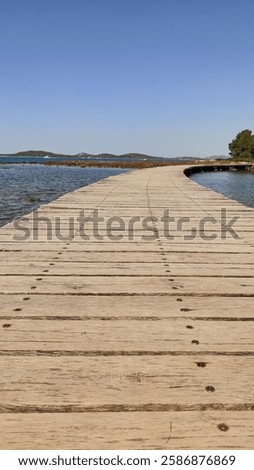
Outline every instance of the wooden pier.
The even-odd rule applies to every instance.
[[[254,421],[254,312],[253,308],[254,286],[254,210],[198,185],[186,177],[181,166],[140,170],[111,177],[66,195],[19,220],[18,225],[9,224],[0,229],[0,364],[0,449],[253,449]],[[232,227],[239,237],[229,234],[226,225],[234,216],[239,217]],[[169,208],[170,231],[165,234],[165,212]],[[82,224],[83,214],[86,220],[84,234]],[[98,214],[98,228],[93,225]]]

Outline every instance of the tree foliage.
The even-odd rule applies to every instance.
[[[232,157],[236,159],[247,160],[254,159],[254,135],[253,135],[251,130],[247,129],[246,129],[237,134],[237,135],[235,139],[234,138],[230,144],[229,142],[229,148],[230,152],[229,152]]]

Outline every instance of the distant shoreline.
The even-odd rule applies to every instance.
[[[60,160],[52,161],[40,161],[36,162],[22,161],[18,162],[7,162],[9,161],[1,162],[0,160],[0,166],[11,165],[34,165],[53,166],[57,166],[89,168],[93,167],[104,168],[111,168],[134,169],[141,169],[158,167],[171,166],[191,165],[200,166],[204,166],[204,161],[164,161],[142,160],[138,161],[136,160],[132,161],[120,160],[111,161],[93,160],[72,160],[66,161]],[[210,160],[205,162],[205,166],[212,166],[216,164],[225,163],[230,163],[223,161],[219,162]]]
[[[167,157],[161,157],[148,155],[139,153],[135,153],[117,154],[106,153],[96,154],[92,154],[84,152],[81,152],[77,154],[68,154],[56,153],[48,151],[38,150],[28,150],[26,151],[22,151],[14,153],[4,153],[6,154],[0,153],[0,157],[33,157],[48,158],[46,157],[52,158],[56,157],[57,158],[93,158],[97,159],[98,158],[119,158],[124,159],[128,158],[149,159],[162,159]]]
[[[158,167],[187,165],[204,168],[205,167],[207,171],[210,166],[211,169],[217,165],[224,165],[222,166],[242,164],[240,162],[236,162],[232,160],[206,160],[204,163],[204,160],[192,161],[194,160],[186,161],[164,161],[142,160],[138,161],[136,160],[132,161],[120,160],[111,161],[93,160],[71,160],[67,161],[59,160],[54,161],[45,161],[31,162],[27,161],[13,162],[7,162],[9,161],[1,162],[0,160],[0,166],[13,165],[33,165],[54,166],[58,166],[88,168],[94,167],[103,168],[111,168],[134,169],[141,169]],[[248,163],[249,167],[253,164]],[[248,162],[242,162],[243,165]]]
[[[96,154],[89,153],[85,152],[81,152],[76,154],[71,154],[55,153],[50,151],[38,150],[27,150],[14,153],[0,153],[0,157],[25,157],[56,158],[68,158],[83,159],[81,158],[94,159],[124,159],[153,160],[159,161],[163,160],[170,161],[175,161],[177,160],[186,162],[190,161],[205,160],[205,161],[221,159],[223,160],[229,158],[224,155],[212,155],[204,158],[191,156],[190,155],[184,156],[169,157],[165,156],[159,156],[149,155],[141,153],[136,152],[132,152],[121,154],[104,153]]]

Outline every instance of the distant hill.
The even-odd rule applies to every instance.
[[[27,156],[36,157],[43,157],[47,156],[54,157],[64,156],[66,155],[61,154],[56,154],[56,153],[39,150],[29,150],[25,151],[21,151],[16,153],[10,153],[0,154],[1,156],[5,155],[3,156],[23,157]],[[71,155],[67,155],[66,156],[70,156]]]
[[[122,154],[118,155],[109,153],[93,154],[82,152],[73,155],[69,154],[61,154],[48,151],[38,150],[26,150],[18,152],[6,154],[0,154],[0,156],[21,157],[55,157],[82,158],[86,158],[111,159],[120,158],[124,160],[128,159],[141,160],[162,160],[166,159],[172,161],[180,161],[203,160],[207,160],[226,159],[229,157],[221,155],[199,158],[190,156],[166,157],[162,157],[154,156],[138,153],[130,153]]]
[[[145,154],[135,153],[129,153],[125,154],[122,154],[117,157],[126,158],[132,158],[147,159],[151,159],[162,158],[164,157],[150,156]]]
[[[1,156],[24,157],[28,156],[33,157],[43,157],[47,156],[52,157],[66,157],[75,158],[79,157],[80,158],[84,157],[99,158],[120,158],[127,159],[125,158],[146,159],[152,159],[161,158],[163,157],[150,156],[145,154],[135,153],[129,153],[121,155],[111,154],[110,153],[92,154],[81,152],[77,154],[61,154],[48,151],[38,150],[27,150],[14,153],[10,153],[0,154]]]
[[[62,153],[58,153],[50,152],[43,150],[22,150],[21,152],[11,153],[1,153],[0,155],[4,155],[8,157],[47,157],[45,156],[54,157],[90,157],[97,158],[95,157],[104,158],[102,157],[110,158],[108,157],[129,158],[131,157],[136,158],[161,158],[159,157],[155,157],[148,155],[144,155],[140,153],[127,153],[123,155],[117,155],[110,153],[100,153],[96,155],[95,155],[91,153],[80,152],[73,155],[67,155]]]

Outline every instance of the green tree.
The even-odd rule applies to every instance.
[[[252,135],[252,131],[248,129],[246,129],[237,134],[236,138],[232,140],[232,141],[229,145],[230,154],[234,159],[241,160],[239,159],[247,160],[254,159],[254,135]]]

